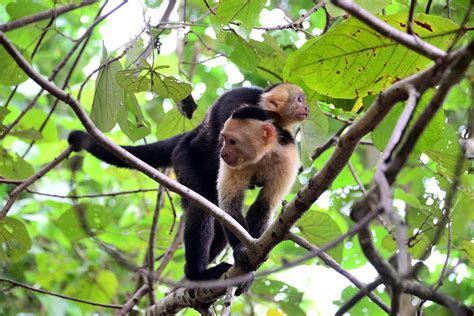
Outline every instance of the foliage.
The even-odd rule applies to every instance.
[[[188,27],[178,23],[158,24],[157,17],[164,14],[168,1],[144,1],[130,1],[86,33],[105,1],[82,7],[54,18],[27,25],[4,33],[40,73],[75,97],[80,93],[80,101],[98,128],[119,144],[148,143],[190,130],[201,122],[207,109],[224,91],[241,86],[266,86],[284,79],[304,87],[312,112],[298,135],[304,169],[299,175],[288,201],[323,167],[335,147],[330,148],[314,160],[310,157],[316,149],[326,143],[343,125],[364,115],[377,94],[393,84],[432,65],[431,60],[380,34],[359,20],[331,4],[321,7],[303,22],[293,25],[314,3],[307,1],[269,1],[227,0],[215,3],[195,0],[181,2],[174,9],[170,21],[188,21]],[[0,221],[0,315],[14,315],[24,313],[55,315],[110,314],[112,309],[75,302],[17,287],[11,288],[1,279],[8,279],[88,301],[105,304],[123,304],[134,291],[141,276],[130,272],[130,266],[141,267],[147,264],[148,241],[157,197],[158,184],[136,171],[111,167],[84,153],[78,153],[63,162],[22,193],[6,217]],[[468,304],[473,304],[474,229],[472,160],[458,166],[463,153],[459,140],[466,132],[467,118],[472,107],[473,68],[465,78],[452,88],[442,109],[425,129],[393,187],[395,210],[406,219],[409,253],[416,259],[423,259],[430,272],[418,276],[424,284],[435,284],[449,253],[447,281],[440,291]],[[0,45],[0,179],[22,180],[31,176],[65,149],[68,132],[84,128],[71,109],[39,89],[20,68],[4,47]],[[345,232],[354,225],[349,216],[351,206],[363,196],[359,181],[369,190],[377,163],[406,104],[400,101],[355,151],[350,160],[354,175],[347,165],[324,194],[297,223],[295,232],[320,248]],[[273,274],[255,281],[248,295],[241,295],[232,307],[235,314],[302,315],[315,311],[322,315],[332,314],[357,292],[339,275],[336,281],[324,275],[291,275]],[[418,1],[412,31],[421,38],[443,50],[464,45],[472,38],[473,23],[467,0],[434,0],[429,14],[424,14],[428,1]],[[172,242],[182,215],[179,195],[165,193],[160,212],[155,247],[156,269]],[[364,273],[369,265],[355,236],[327,252],[345,269],[364,282],[372,282],[376,275]],[[0,24],[61,6],[80,3],[74,0],[7,0],[0,3]],[[360,0],[360,4],[397,29],[406,32],[410,1]],[[286,240],[275,248],[261,270],[270,270],[306,254],[301,247]],[[393,234],[379,223],[371,226],[377,249],[388,259],[398,250]],[[455,192],[449,219],[452,232],[444,227],[440,240],[427,259],[420,256],[430,247],[456,180]],[[176,282],[183,277],[184,253],[180,246],[161,276],[164,280]],[[365,297],[349,311],[350,315],[385,315],[383,311]],[[199,106],[190,119],[177,104],[192,93]],[[313,301],[311,290],[331,287],[333,282],[338,292]],[[431,89],[422,96],[414,115],[415,120],[432,98],[437,89]],[[15,184],[1,184],[0,197],[6,202]],[[159,300],[171,289],[165,281],[157,286],[156,295]],[[441,315],[442,306],[426,305],[426,313]],[[390,294],[380,288],[374,292],[390,305]],[[251,204],[258,193],[254,189],[246,196],[246,206]],[[149,305],[146,299],[140,301],[137,308],[140,313]],[[315,262],[310,260],[302,268],[313,272]],[[99,193],[137,191],[131,194],[103,195]],[[118,6],[112,0],[102,15]],[[459,27],[467,13],[468,21],[462,33]],[[135,29],[133,34],[120,34],[124,29]],[[230,252],[217,260],[232,260]],[[82,43],[76,41],[87,33]],[[119,37],[118,44],[109,40]],[[196,314],[188,309],[183,314]]]

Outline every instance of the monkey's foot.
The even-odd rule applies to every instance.
[[[244,272],[251,272],[253,267],[249,260],[247,253],[247,248],[241,244],[239,245],[238,245],[233,249],[233,253],[235,264],[238,268]]]

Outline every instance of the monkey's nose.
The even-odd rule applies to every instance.
[[[226,153],[222,152],[221,152],[221,158],[225,160],[230,156]]]

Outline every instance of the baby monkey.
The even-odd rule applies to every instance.
[[[221,151],[221,157],[217,183],[219,206],[245,227],[254,238],[258,238],[268,226],[270,220],[275,210],[289,191],[296,177],[300,164],[297,148],[292,134],[287,130],[280,127],[277,123],[273,122],[269,114],[260,107],[248,106],[236,110],[225,123],[221,133],[224,142]],[[246,272],[252,270],[244,247],[234,234],[224,228],[227,239],[233,249],[235,264],[242,270]],[[254,183],[262,187],[255,202],[251,205],[245,218],[242,213],[242,207],[245,190]]]

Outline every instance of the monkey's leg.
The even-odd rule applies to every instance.
[[[231,265],[227,263],[221,263],[214,267],[207,269],[207,266],[210,260],[210,251],[214,236],[214,219],[199,208],[187,205],[186,210],[186,218],[184,235],[185,253],[186,260],[185,271],[186,277],[190,280],[204,280],[217,279],[228,270]]]

